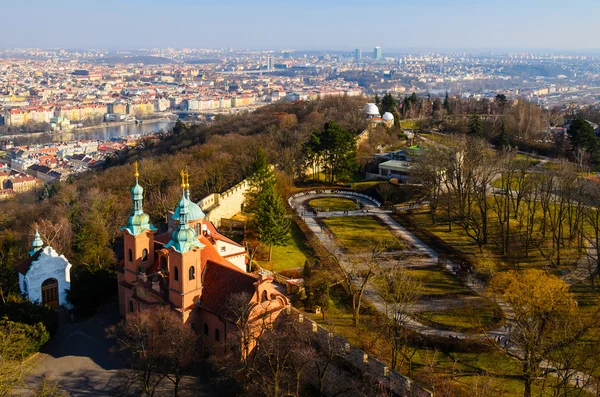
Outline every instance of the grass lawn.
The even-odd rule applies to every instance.
[[[400,120],[399,122],[400,124],[400,128],[405,129],[412,129],[410,130],[418,129],[418,127],[417,123],[413,120]]]
[[[511,219],[512,242],[510,258],[501,255],[493,237],[498,233],[498,225],[495,213],[490,211],[488,219],[488,230],[489,242],[484,248],[487,259],[495,262],[498,271],[507,270],[521,270],[527,268],[538,268],[547,269],[548,261],[536,247],[530,247],[528,258],[525,254],[525,250],[518,237],[518,228],[516,219]],[[437,224],[433,224],[429,211],[418,211],[408,215],[419,228],[433,234],[459,251],[475,263],[480,262],[483,256],[476,244],[459,225],[453,225],[452,231],[448,233],[448,228],[444,213],[439,213]],[[561,251],[563,267],[555,269],[558,271],[570,263],[575,263],[580,255],[574,247],[564,247]],[[403,223],[402,218],[398,222]]]
[[[521,366],[520,362],[501,352],[493,349],[477,353],[459,352],[451,348],[437,350],[409,344],[407,349],[415,351],[411,373],[409,375],[406,365],[397,368],[401,373],[409,376],[431,390],[431,378],[435,378],[437,384],[442,379],[449,379],[454,390],[453,396],[470,397],[475,389],[480,391],[480,396],[498,396],[519,397],[523,395],[523,383],[519,378]],[[306,315],[333,332],[340,335],[354,345],[385,362],[390,363],[390,348],[389,339],[377,328],[378,316],[368,308],[362,312],[358,329],[352,325],[352,317],[347,298],[342,291],[336,291],[332,287],[330,306],[326,311],[326,318],[322,321],[322,316],[308,313]],[[540,385],[536,383],[533,387],[534,396],[552,396],[552,390],[541,391]],[[481,390],[485,388],[491,391],[487,394]],[[433,362],[433,371],[430,369]],[[550,375],[549,380],[553,379]]]
[[[313,210],[317,210],[330,212],[335,211],[354,210],[358,209],[356,203],[352,200],[344,198],[334,197],[322,197],[315,199],[311,200],[308,204]]]
[[[377,180],[365,181],[359,182],[355,182],[351,183],[352,188],[358,190],[366,190],[379,184],[383,182],[387,182],[387,179],[383,179]]]
[[[402,249],[403,245],[402,241],[394,236],[387,227],[379,223],[375,217],[367,216],[347,216],[343,217],[335,217],[319,219],[336,237],[341,245],[350,252],[355,252],[369,247],[374,242],[388,240],[394,243],[388,248],[393,249]]]
[[[303,267],[306,260],[313,258],[311,249],[308,247],[306,239],[304,235],[298,227],[295,222],[291,222],[290,236],[288,240],[288,245],[279,247],[275,245],[272,250],[272,261],[257,261],[264,269],[275,271],[279,271]],[[268,247],[261,246],[260,251],[268,258]]]
[[[464,332],[475,331],[501,325],[502,317],[496,304],[483,298],[476,298],[468,301],[463,307],[448,308],[444,310],[440,310],[420,312],[418,315],[433,325],[441,324],[441,328],[446,328]]]
[[[436,266],[420,269],[411,269],[407,270],[407,274],[421,283],[423,288],[422,295],[438,298],[444,295],[474,295],[473,291],[462,283],[458,278],[454,276],[444,269]]]

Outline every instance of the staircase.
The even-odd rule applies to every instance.
[[[67,309],[63,306],[59,306],[56,310],[58,315],[58,325],[61,326],[67,323],[71,322],[70,317],[70,315]]]

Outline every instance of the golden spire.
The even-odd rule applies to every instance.
[[[186,171],[186,187],[189,191],[190,186],[189,181],[189,172]]]
[[[139,165],[137,161],[134,164],[135,170],[135,174],[134,174],[136,178],[139,178]]]
[[[183,170],[181,170],[181,174],[180,172],[182,182],[181,186],[184,190],[186,186],[185,179],[185,171]]]

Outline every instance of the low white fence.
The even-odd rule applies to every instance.
[[[353,191],[334,189],[321,189],[319,190],[304,191],[291,196],[288,200],[289,205],[293,208],[292,203],[293,199],[304,196],[311,195],[333,194],[353,196],[362,198],[371,202],[377,207],[381,207],[381,203],[369,196],[364,194]]]

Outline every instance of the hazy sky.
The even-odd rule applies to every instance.
[[[0,47],[40,47],[130,49],[154,47],[235,48],[353,49],[358,47],[370,50],[375,46],[404,49],[427,48],[449,49],[458,48],[516,48],[579,49],[600,48],[600,0],[379,0],[373,1],[359,0],[187,0],[1,0]]]

